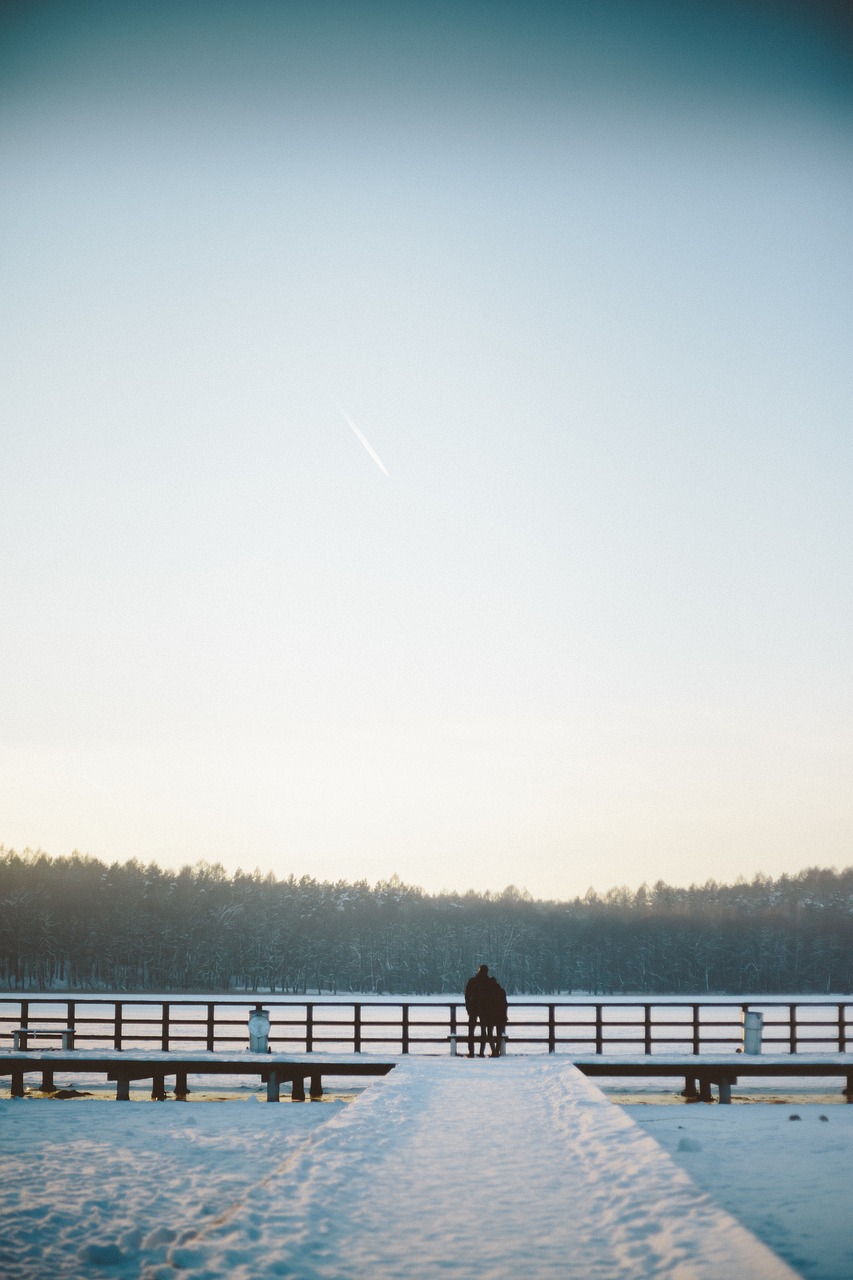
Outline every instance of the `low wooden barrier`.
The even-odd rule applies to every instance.
[[[764,1011],[763,1047],[770,1052],[845,1052],[852,1038],[853,1002],[760,1000],[616,1001],[565,998],[561,1000],[511,1000],[509,1034],[511,1051],[585,1054],[719,1051],[743,1044],[743,1017],[748,1008]],[[230,1000],[123,998],[100,996],[48,997],[0,997],[0,1049],[11,1040],[14,1030],[66,1028],[79,1048],[143,1048],[226,1051],[248,1044],[247,1018],[258,999]],[[463,1042],[468,1030],[463,1001],[315,1000],[271,997],[262,1001],[271,1018],[270,1048],[277,1052],[415,1053],[449,1051],[452,1036]]]
[[[131,1081],[152,1080],[152,1100],[166,1099],[165,1081],[169,1076],[175,1079],[174,1093],[177,1100],[185,1100],[189,1092],[187,1075],[245,1075],[259,1077],[267,1086],[267,1101],[279,1101],[281,1085],[290,1082],[293,1101],[305,1101],[305,1079],[310,1081],[310,1099],[315,1100],[323,1097],[322,1079],[324,1075],[346,1077],[387,1075],[394,1067],[395,1063],[372,1060],[353,1062],[327,1060],[304,1062],[280,1056],[219,1054],[212,1056],[176,1054],[129,1055],[125,1058],[81,1052],[70,1054],[55,1050],[11,1053],[0,1052],[0,1076],[11,1076],[11,1097],[24,1097],[24,1078],[27,1073],[41,1073],[41,1091],[53,1092],[55,1072],[76,1075],[106,1074],[107,1080],[116,1082],[116,1101],[129,1100]]]
[[[711,1086],[717,1087],[721,1103],[731,1103],[731,1090],[741,1077],[799,1079],[843,1077],[846,1081],[842,1092],[848,1102],[853,1102],[853,1055],[840,1055],[834,1058],[811,1055],[762,1056],[744,1055],[699,1055],[648,1056],[629,1058],[614,1055],[572,1059],[579,1070],[590,1077],[629,1078],[684,1077],[683,1095],[687,1100],[712,1101]]]
[[[267,1086],[267,1101],[279,1101],[281,1086],[290,1082],[293,1101],[305,1101],[305,1080],[309,1079],[309,1095],[312,1100],[323,1097],[322,1076],[379,1076],[388,1074],[396,1064],[367,1057],[359,1061],[299,1060],[279,1055],[221,1053],[213,1055],[170,1053],[113,1055],[79,1052],[43,1051],[0,1053],[0,1077],[11,1076],[11,1097],[24,1097],[25,1074],[41,1073],[41,1092],[53,1092],[55,1072],[71,1075],[106,1074],[107,1081],[116,1083],[116,1100],[129,1100],[131,1081],[152,1080],[151,1099],[164,1100],[167,1096],[165,1080],[173,1076],[175,1099],[184,1101],[188,1094],[187,1075],[258,1076]],[[665,1055],[614,1055],[574,1056],[570,1059],[582,1073],[595,1078],[683,1078],[685,1099],[712,1102],[712,1086],[717,1087],[720,1103],[731,1103],[731,1089],[742,1077],[785,1079],[845,1078],[843,1093],[849,1103],[853,1100],[853,1055],[795,1055],[775,1056],[669,1054]]]

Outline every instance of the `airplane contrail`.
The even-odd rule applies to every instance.
[[[337,407],[358,439],[362,444],[385,476],[390,478],[389,473],[381,460],[367,439],[355,423],[346,412],[341,405],[335,402]]]

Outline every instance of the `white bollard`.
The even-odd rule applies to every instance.
[[[761,1049],[763,1025],[763,1013],[756,1011],[745,1011],[744,1016],[743,1050],[745,1054],[757,1055],[761,1053]]]
[[[259,1053],[268,1053],[268,1040],[271,1024],[269,1014],[267,1010],[258,1005],[249,1014],[248,1023],[250,1046],[250,1052]]]

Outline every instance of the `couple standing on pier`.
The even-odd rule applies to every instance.
[[[476,973],[467,983],[465,989],[465,1002],[468,1015],[468,1056],[473,1057],[476,1023],[480,1022],[480,1056],[484,1056],[486,1043],[490,1046],[492,1056],[500,1056],[502,1042],[508,1019],[508,1004],[506,992],[489,972],[487,964],[481,964]]]

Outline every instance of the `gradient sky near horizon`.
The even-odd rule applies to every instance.
[[[2,498],[0,505],[0,843],[176,865],[199,860],[326,879],[400,877],[431,890],[517,886],[547,898],[665,879],[676,885],[852,862],[851,635],[853,304],[853,42],[843,6],[768,2],[552,4],[107,3],[7,4],[0,19],[0,201]],[[389,472],[385,476],[349,426],[349,415]]]

